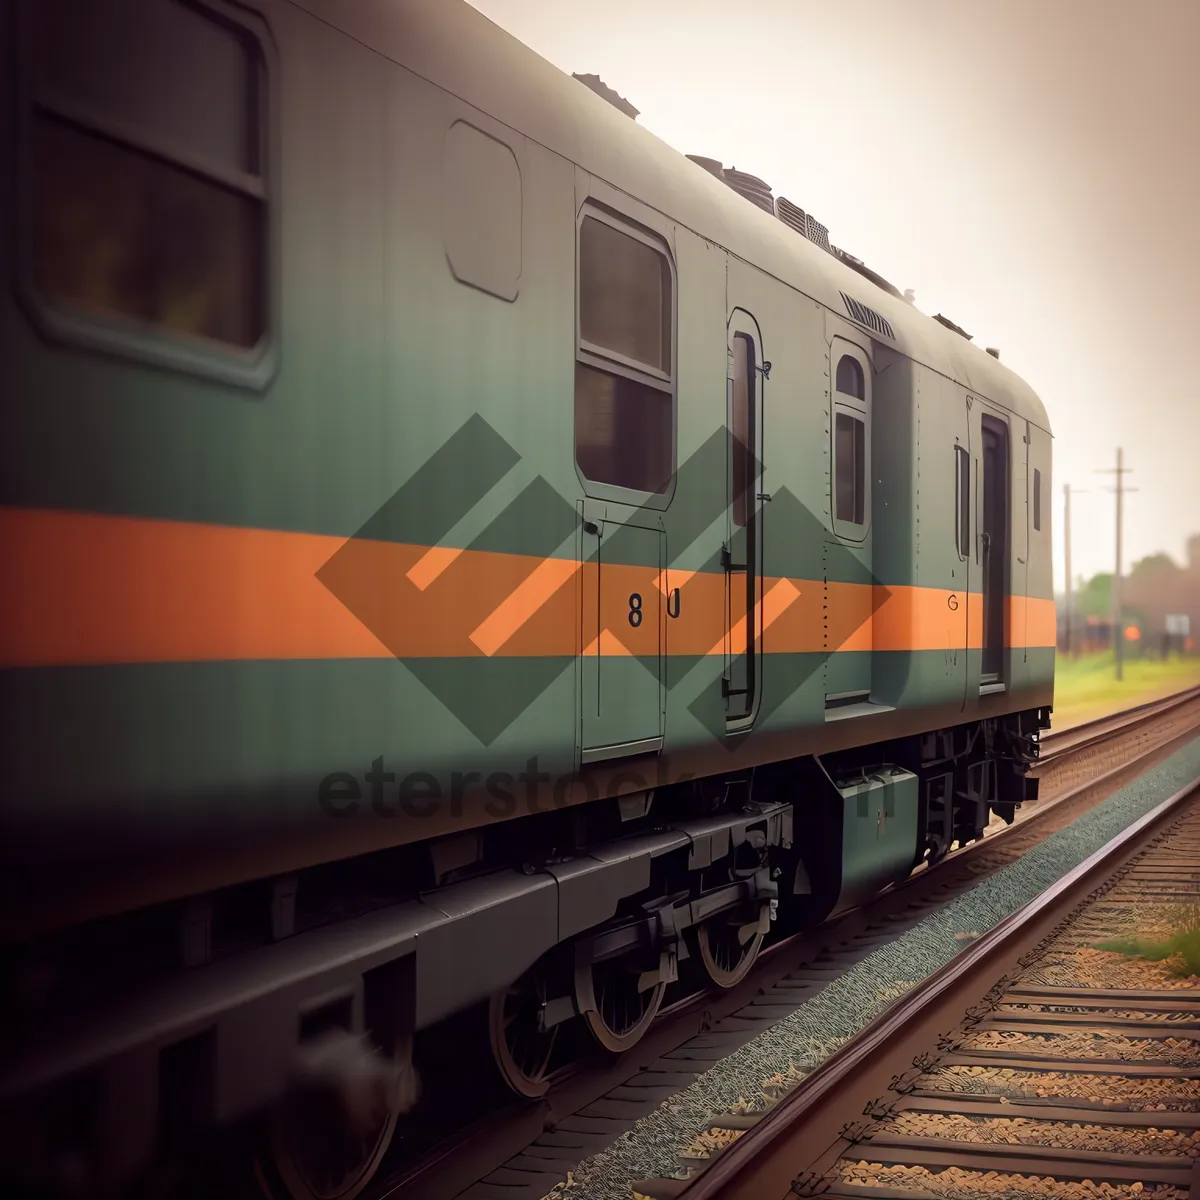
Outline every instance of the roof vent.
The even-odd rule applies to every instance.
[[[846,294],[842,291],[841,295],[848,314],[854,320],[870,329],[875,333],[895,341],[895,333],[889,322],[877,312]]]
[[[782,196],[776,199],[774,206],[775,215],[783,222],[806,238],[827,251],[831,250],[829,241],[827,228],[797,206]]]
[[[859,259],[836,247],[831,247],[831,253],[846,265],[897,299],[903,299],[902,294],[888,281],[869,268]]]
[[[998,348],[993,347],[989,347],[985,350],[988,354],[997,360],[1001,357]]]
[[[762,180],[731,167],[723,172],[724,180],[731,188],[763,210],[774,216],[774,203],[770,186]]]
[[[939,313],[934,315],[934,319],[947,328],[955,332],[970,342],[974,339],[967,333],[960,327],[941,314]]]
[[[719,179],[724,179],[723,165],[720,161],[705,157],[693,155],[686,155],[688,159],[700,166]]]
[[[589,75],[574,74],[573,77],[627,116],[636,120],[640,112],[631,104],[603,82],[598,76],[593,74]]]

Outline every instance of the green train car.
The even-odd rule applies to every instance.
[[[4,994],[12,1009],[0,1077],[5,1166],[17,1177],[115,1188],[140,1175],[179,1131],[266,1118],[263,1176],[277,1196],[350,1198],[366,1187],[417,1092],[412,1047],[461,1013],[485,1013],[500,1074],[523,1096],[545,1091],[557,1032],[570,1023],[611,1053],[635,1045],[684,973],[732,986],[771,936],[862,902],[1034,795],[1027,773],[1052,705],[1051,428],[1032,389],[945,318],[929,318],[829,238],[819,221],[754,178],[664,146],[599,81],[569,78],[456,0],[0,0],[5,88],[0,133],[3,189],[0,534],[6,573],[0,641]],[[365,1078],[382,1105],[354,1155],[329,1152],[294,1081],[321,1079],[355,1110]]]

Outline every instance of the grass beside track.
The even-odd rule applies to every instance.
[[[1174,929],[1167,937],[1157,939],[1130,937],[1117,939],[1098,944],[1096,948],[1146,960],[1165,962],[1172,975],[1182,978],[1200,976],[1200,905],[1193,904],[1180,907],[1172,923]]]
[[[1154,659],[1126,659],[1123,681],[1116,681],[1113,655],[1107,652],[1071,659],[1059,653],[1055,661],[1055,695],[1053,729],[1060,730],[1169,695],[1200,683],[1200,657],[1173,657],[1165,661]]]

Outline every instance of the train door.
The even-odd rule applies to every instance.
[[[1031,524],[1036,517],[1040,526],[1040,496],[1035,501],[1035,493],[1040,476],[1036,479],[1031,460],[1032,450],[1031,423],[1026,419],[1023,437],[1024,477],[1022,491],[1024,499],[1023,512],[1015,515],[1019,521],[1023,515],[1024,531],[1023,550],[1016,563],[1017,577],[1009,591],[1023,597],[1029,597],[1029,574],[1032,549]],[[1021,627],[1010,630],[1009,643],[1023,646],[1022,656],[1027,657],[1028,637],[1028,604],[1021,604]]]
[[[1002,685],[1008,586],[1009,513],[1009,481],[1010,459],[1008,427],[1003,420],[984,414],[981,418],[981,437],[982,457],[980,486],[982,511],[980,521],[979,548],[983,610],[983,624],[981,670],[981,687]]]
[[[753,724],[761,682],[763,512],[761,490],[763,443],[763,385],[770,367],[763,360],[761,333],[754,317],[743,309],[735,308],[728,323],[726,515],[726,540],[721,554],[725,570],[725,669],[722,681],[728,731],[735,732]]]
[[[614,504],[584,501],[582,507],[583,560],[587,565],[582,575],[582,764],[608,759],[659,752],[662,744],[664,701],[663,658],[663,595],[656,583],[664,568],[665,533],[652,514]]]
[[[974,475],[972,468],[972,399],[959,397],[958,427],[954,439],[954,526],[955,562],[951,569],[951,592],[946,602],[952,616],[948,640],[947,673],[957,681],[962,701],[966,705],[970,674],[971,628],[980,619],[976,610],[982,600],[972,594],[972,587],[977,586],[972,555],[972,507],[971,500]]]
[[[831,449],[830,490],[830,533],[825,557],[826,593],[826,640],[825,699],[827,720],[864,711],[857,706],[871,701],[874,597],[871,528],[871,423],[872,363],[865,349],[844,337],[834,336],[830,343],[830,427]]]
[[[595,188],[577,178],[581,196],[577,235],[577,320],[575,366],[575,467],[585,497],[580,501],[580,762],[585,763],[660,752],[663,740],[665,704],[664,639],[665,600],[658,584],[665,566],[665,513],[674,489],[676,373],[676,279],[670,244],[662,232],[617,212],[609,203],[615,198],[628,208],[627,198],[604,196],[604,205],[594,199]]]

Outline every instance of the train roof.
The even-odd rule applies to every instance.
[[[862,272],[756,205],[711,172],[662,141],[586,83],[567,75],[462,0],[359,0],[350,6],[335,0],[293,0],[297,4],[492,117],[838,313],[874,328],[872,336],[1049,432],[1050,424],[1043,404],[1026,382],[951,325],[922,313]],[[884,318],[894,336],[888,339],[868,313],[854,313],[847,297]]]

